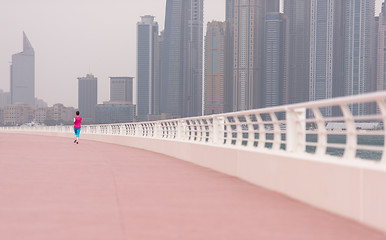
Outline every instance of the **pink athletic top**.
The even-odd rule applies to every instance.
[[[81,128],[81,125],[82,117],[76,116],[78,117],[75,117],[75,118],[74,128],[78,128],[77,129]]]

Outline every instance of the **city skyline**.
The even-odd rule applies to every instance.
[[[46,101],[51,105],[58,103],[76,107],[77,103],[77,95],[76,91],[77,77],[92,73],[99,78],[98,89],[98,102],[101,103],[109,99],[109,76],[136,76],[136,45],[135,40],[136,24],[141,15],[154,15],[160,26],[160,30],[164,30],[165,1],[153,0],[142,1],[134,5],[121,0],[116,0],[113,5],[108,1],[101,1],[96,4],[88,0],[78,2],[68,1],[64,6],[61,2],[40,0],[31,2],[4,0],[0,5],[0,30],[3,34],[2,43],[0,47],[0,88],[6,92],[10,92],[10,75],[9,68],[12,54],[19,51],[21,42],[20,37],[24,30],[34,44],[34,49],[40,53],[36,57],[36,87],[35,96]],[[204,1],[204,26],[212,20],[225,21],[225,7],[226,1]],[[376,0],[376,16],[380,13],[381,0]],[[73,21],[69,21],[64,14],[70,14]],[[109,17],[100,17],[104,10]],[[38,29],[49,29],[49,34]],[[109,45],[103,43],[112,41],[114,43]],[[72,34],[81,32],[80,36]],[[122,15],[124,11],[128,12]]]
[[[34,44],[35,51],[39,53],[36,57],[36,88],[35,93],[36,97],[43,99],[51,105],[60,102],[67,106],[77,106],[77,77],[91,73],[98,77],[98,103],[109,100],[109,76],[136,76],[136,24],[140,16],[149,15],[155,16],[155,20],[160,24],[160,30],[164,30],[166,4],[166,0],[145,0],[134,4],[130,1],[118,0],[111,1],[103,0],[96,2],[89,0],[76,1],[70,0],[66,2],[39,0],[33,2],[20,0],[16,1],[10,0],[5,0],[0,2],[0,32],[2,32],[2,43],[0,47],[0,89],[8,92],[10,88],[9,84],[10,80],[9,68],[12,54],[20,51],[22,31],[25,31],[29,38]],[[204,1],[204,27],[208,21],[216,20],[223,21],[225,17],[225,1]]]

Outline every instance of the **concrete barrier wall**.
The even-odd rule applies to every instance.
[[[369,161],[354,161],[346,162],[341,159],[333,158],[317,159],[310,155],[289,154],[285,152],[273,154],[267,151],[250,150],[212,145],[150,138],[121,136],[83,134],[80,138],[134,147],[167,155],[237,177],[251,183],[281,193],[308,204],[357,221],[380,230],[386,232],[386,164],[379,164]],[[67,137],[73,137],[73,134],[63,133],[40,133],[44,135]]]

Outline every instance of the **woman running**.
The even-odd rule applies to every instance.
[[[76,117],[74,117],[74,131],[76,136],[76,140],[75,138],[74,143],[78,144],[79,136],[81,129],[81,127],[82,117],[79,116],[80,112],[78,111],[76,111]]]

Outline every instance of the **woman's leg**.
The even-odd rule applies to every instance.
[[[80,132],[81,130],[81,128],[77,129],[77,136],[76,143],[78,144]]]

